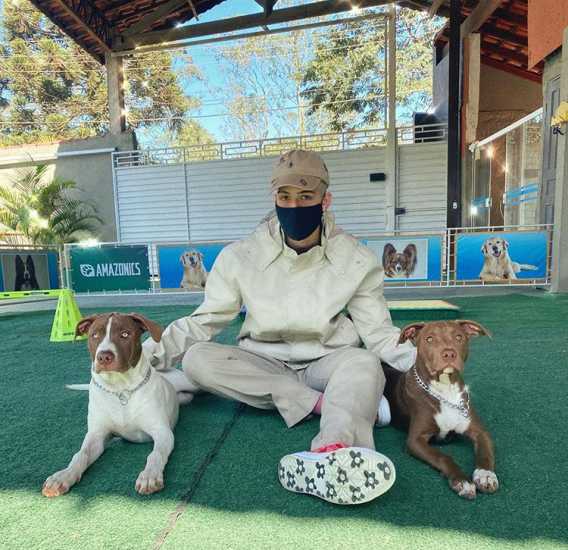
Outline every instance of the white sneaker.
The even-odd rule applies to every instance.
[[[391,420],[391,416],[390,405],[385,395],[383,395],[380,400],[378,405],[378,409],[376,425],[379,427],[384,427],[390,424]]]
[[[300,452],[284,456],[279,462],[279,479],[282,486],[289,491],[313,495],[335,504],[360,504],[373,500],[390,489],[394,483],[396,477],[394,465],[389,458],[371,449],[355,447],[348,447],[328,452]]]

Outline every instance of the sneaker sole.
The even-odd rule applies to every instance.
[[[380,496],[390,489],[395,482],[396,474],[393,463],[385,456],[369,449],[350,447],[327,453],[300,453],[288,455],[281,459],[279,465],[279,479],[282,486],[289,491],[316,496],[334,504],[349,505],[366,503]]]

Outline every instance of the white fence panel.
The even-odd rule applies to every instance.
[[[408,144],[399,146],[399,185],[397,201],[397,206],[406,209],[406,213],[397,217],[398,221],[398,230],[405,231],[436,229],[445,228],[447,221],[447,142],[438,143]]]
[[[270,177],[275,157],[190,163],[188,167],[189,211],[190,236],[192,241],[237,239],[248,235],[273,207],[273,201],[270,191]],[[360,235],[384,230],[384,182],[370,183],[368,174],[384,170],[384,151],[380,149],[321,153],[331,175],[330,189],[334,197],[333,209],[338,223],[348,232]]]
[[[151,241],[174,241],[189,239],[186,191],[185,166],[181,165],[158,165],[126,167],[115,167],[115,197],[118,216],[117,225],[121,242],[127,244]]]

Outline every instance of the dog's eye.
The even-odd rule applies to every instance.
[[[95,332],[92,334],[92,338],[97,339],[99,338],[99,334],[98,332]]]
[[[426,339],[426,340],[428,343],[432,343],[433,342],[433,338],[432,336],[428,336]]]
[[[123,331],[121,334],[121,337],[124,338],[128,338],[130,335],[131,334],[127,331]]]
[[[463,335],[459,334],[457,334],[455,338],[456,338],[457,341],[462,341],[463,339]]]

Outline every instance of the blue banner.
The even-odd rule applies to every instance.
[[[442,261],[441,254],[442,240],[441,236],[419,236],[415,237],[398,237],[362,240],[362,242],[377,254],[379,260],[382,264],[385,274],[385,282],[406,281],[440,281],[442,274]]]
[[[54,251],[33,249],[21,249],[23,250],[8,249],[0,251],[0,291],[10,292],[15,291],[44,290],[59,288],[58,273],[58,253]]]
[[[195,245],[187,244],[185,245],[161,245],[157,247],[160,281],[161,289],[181,289],[189,291],[203,290],[209,273],[219,253],[226,244],[211,244]]]
[[[456,275],[456,280],[476,280],[486,282],[499,282],[512,281],[520,279],[545,279],[547,272],[547,261],[548,237],[546,232],[517,231],[513,232],[472,233],[458,235],[456,249],[457,258]]]

